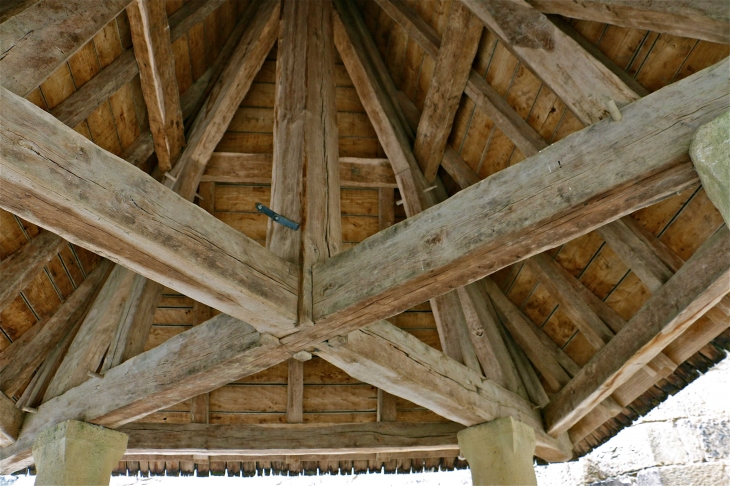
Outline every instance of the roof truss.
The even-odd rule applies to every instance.
[[[15,111],[1,124],[6,140],[18,140],[18,147],[3,159],[3,181],[12,189],[0,196],[2,206],[150,277],[254,325],[263,335],[248,329],[251,338],[219,361],[204,364],[187,389],[179,393],[150,376],[153,387],[119,403],[114,379],[136,363],[152,373],[149,363],[173,352],[172,347],[128,361],[142,349],[105,361],[104,386],[111,400],[90,411],[68,405],[91,391],[83,363],[68,361],[76,354],[70,351],[63,363],[84,376],[59,388],[54,383],[37,415],[27,417],[20,441],[1,453],[4,470],[21,464],[35,432],[60,420],[59,407],[66,406],[65,416],[116,426],[173,403],[275,364],[298,350],[314,350],[352,375],[468,425],[496,418],[505,411],[490,412],[495,405],[514,407],[514,415],[533,426],[539,435],[538,455],[551,461],[568,458],[571,446],[565,434],[550,438],[528,401],[543,404],[547,399],[525,357],[501,328],[500,320],[519,338],[503,308],[490,309],[495,290],[468,283],[698,183],[685,154],[693,130],[729,107],[722,91],[727,62],[624,108],[639,95],[525,2],[464,3],[558,94],[581,120],[589,124],[606,117],[608,100],[622,107],[622,125],[607,120],[538,154],[545,142],[478,76],[468,74],[473,52],[460,59],[445,55],[453,42],[447,29],[443,42],[399,0],[378,0],[385,10],[410,31],[431,57],[438,57],[437,73],[464,72],[454,94],[443,94],[435,75],[423,118],[399,96],[353,3],[337,1],[333,36],[393,167],[380,160],[352,160],[349,171],[336,156],[326,179],[399,186],[410,220],[335,258],[315,265],[309,289],[300,279],[318,259],[279,258],[168,193],[109,154],[76,137],[47,114],[42,116],[3,88],[2,99]],[[272,181],[274,189],[284,180],[286,157],[227,155],[211,155],[277,35],[280,3],[271,1],[251,10],[240,41],[209,84],[207,100],[190,133],[188,146],[165,184],[190,201],[200,181]],[[546,407],[548,430],[555,436],[595,414],[608,414],[619,405],[609,396],[644,367],[648,375],[662,366],[661,346],[611,327],[605,311],[578,300],[572,314],[599,353],[591,362],[602,363],[624,340],[651,347],[625,350],[626,364],[610,387],[584,385],[586,370],[564,373],[574,365],[551,350],[561,393]],[[132,23],[138,62],[143,63],[143,84],[153,132],[140,137],[133,160],[146,161],[153,143],[163,172],[171,167],[182,144],[182,118],[196,103],[152,87],[170,77],[171,59],[164,15],[149,15],[157,23],[145,22],[143,14],[159,4],[134,3],[141,16]],[[430,131],[447,130],[456,110],[453,98],[465,90],[531,158],[434,207],[447,197],[435,173],[440,163],[463,188],[479,181],[463,160]],[[651,239],[617,221],[600,230],[654,292],[655,306],[680,291],[698,270],[693,259],[674,276],[679,264]],[[356,329],[430,298],[438,317],[443,348],[452,361],[383,321]],[[94,109],[121,77],[137,73],[129,51],[89,86],[90,99],[78,96],[53,114],[70,124]],[[685,311],[665,322],[675,337],[727,293],[727,288],[703,281],[685,304]],[[590,76],[598,91],[590,93],[559,84],[552,67],[575,63],[567,72]],[[247,324],[221,315],[170,345],[185,346],[220,324],[231,334]],[[505,9],[533,24],[541,36],[522,39],[498,20]],[[188,4],[174,21],[179,26],[216,7],[202,0]],[[610,164],[633,156],[639,141],[650,155],[625,172],[610,173]],[[462,390],[427,389],[445,362],[447,382],[463,376]],[[376,354],[378,338],[413,353],[407,364],[398,353]],[[573,284],[547,272],[551,262],[537,256],[530,264],[552,283]],[[287,111],[280,107],[282,139],[301,155],[304,146],[286,130]],[[522,44],[547,41],[553,58],[537,57]],[[126,293],[145,288],[146,279],[127,271]],[[724,250],[728,237],[720,231],[701,255]],[[301,300],[311,293],[313,306],[305,319],[317,328],[302,328]],[[479,375],[491,358],[505,367],[486,381]],[[564,403],[569,389],[592,393],[580,405]],[[533,178],[547,167],[550,174],[538,187],[509,183]],[[398,372],[416,366],[425,368],[407,387]],[[102,169],[84,172],[84,151],[101,161]],[[220,172],[215,159],[241,161],[241,168]],[[80,197],[42,172],[46,170],[82,190]],[[186,262],[197,262],[188,272],[174,268],[181,248]],[[129,197],[106,201],[94,185]],[[205,383],[221,365],[240,364],[230,372]],[[474,323],[492,333],[485,343],[475,339]],[[126,331],[142,337],[150,325],[129,324]],[[377,274],[378,278],[353,285],[351,275]],[[425,249],[431,261],[409,261],[408,257]],[[43,117],[43,125],[35,131],[22,120]],[[101,210],[84,202],[92,197],[109,202]],[[508,207],[513,221],[483,202]],[[723,283],[727,269],[703,276]],[[176,254],[166,253],[162,241],[176,241]],[[461,18],[482,30],[471,14],[462,9]],[[163,237],[138,230],[142,228],[163,227]],[[113,341],[124,350],[129,338],[115,334]],[[557,200],[559,204],[541,212],[541,200]],[[497,229],[474,237],[473,226]],[[75,216],[67,223],[58,216],[64,208]],[[235,271],[209,264],[226,259]],[[108,238],[109,233],[130,245],[131,251]],[[504,252],[498,248],[513,240],[520,243]],[[273,235],[279,227],[270,225],[270,241],[284,241]],[[315,133],[306,136],[327,140],[327,134]],[[142,314],[157,306],[153,297]],[[615,367],[596,363],[610,374]],[[468,412],[478,402],[476,419]],[[104,332],[125,328],[115,323]],[[522,194],[511,203],[509,192]],[[31,160],[39,169],[21,166]],[[282,93],[295,88],[279,84]],[[324,232],[338,237],[338,228]],[[712,321],[725,322],[725,314]]]

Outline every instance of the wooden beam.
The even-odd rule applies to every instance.
[[[553,397],[545,410],[545,419],[550,433],[559,433],[568,429],[654,357],[698,318],[730,291],[730,231],[724,226],[714,234],[659,291],[655,293],[623,329],[605,347],[598,351],[569,384]]]
[[[527,260],[527,264],[532,273],[558,303],[561,309],[581,331],[586,339],[594,349],[600,349],[612,339],[613,333],[585,301],[580,294],[571,287],[564,275],[555,268],[558,264],[553,261],[549,256],[543,253],[535,256]]]
[[[50,260],[58,253],[65,242],[62,238],[48,231],[41,231],[41,233],[0,263],[0,312],[6,308],[30,283]]]
[[[315,353],[354,377],[371,383],[389,392],[432,410],[442,416],[467,426],[481,423],[505,416],[511,416],[534,428],[537,441],[536,455],[550,461],[568,460],[572,455],[572,446],[564,435],[557,439],[549,436],[542,430],[542,420],[538,411],[534,410],[529,402],[490,381],[485,379],[478,373],[445,356],[409,334],[384,321],[380,321],[364,328],[319,345]]]
[[[190,399],[190,406],[191,422],[196,423],[205,424],[209,424],[209,416],[210,394],[206,392],[195,396]],[[196,301],[193,306],[193,325],[199,325],[203,324],[209,320],[211,312],[209,307]]]
[[[466,84],[464,93],[472,99],[516,146],[527,156],[532,156],[547,145],[544,139],[521,117],[509,105],[504,98],[497,93],[476,71],[471,70]],[[441,41],[437,33],[401,0],[375,0],[433,59],[437,58]],[[447,148],[441,163],[449,173],[461,186],[466,187],[458,179],[462,165],[458,163],[461,157],[455,158],[456,152]],[[446,163],[451,163],[451,171]],[[407,117],[409,112],[404,108]]]
[[[211,157],[201,178],[202,182],[215,182],[257,184],[270,184],[272,179],[272,154],[254,154],[214,152]],[[339,162],[340,184],[344,187],[396,188],[397,184],[390,162],[383,158],[372,158],[340,157]]]
[[[410,148],[409,132],[395,115],[383,119],[383,114],[394,113],[399,106],[393,83],[376,49],[370,49],[370,57],[358,53],[367,52],[367,48],[355,46],[374,45],[372,38],[362,26],[364,22],[350,1],[337,3],[345,21],[341,22],[343,32],[337,44],[346,66],[359,93],[373,93],[377,95],[362,101],[375,127],[382,145],[390,145],[390,158],[396,177],[407,215],[412,216],[444,199],[446,195],[439,182],[430,188],[426,187],[427,182]],[[468,335],[467,325],[458,295],[452,291],[432,298],[431,303],[442,347],[446,355],[478,371],[480,365]],[[470,14],[457,6],[455,27],[469,21]],[[406,162],[395,162],[393,156],[399,157]],[[444,59],[444,63],[448,63],[449,53]],[[450,36],[457,36],[456,32],[451,32]],[[404,113],[407,123],[409,116]],[[390,90],[384,86],[393,86]]]
[[[16,407],[14,402],[4,394],[0,393],[0,447],[6,447],[14,443],[18,436],[23,420],[23,413]]]
[[[248,91],[255,76],[260,70],[277,37],[279,21],[280,2],[269,0],[259,2],[252,2],[242,17],[248,21],[237,26],[236,31],[241,30],[241,37],[237,44],[223,47],[232,47],[231,55],[225,57],[220,77],[213,71],[212,78],[216,82],[211,87],[204,105],[199,111],[191,128],[186,147],[178,163],[171,172],[175,182],[172,188],[185,199],[192,200],[205,167],[213,151],[225,132],[238,107]]]
[[[7,474],[33,462],[29,450],[38,433],[50,426],[72,418],[114,428],[199,394],[216,388],[281,361],[288,356],[275,338],[258,332],[249,325],[232,317],[221,314],[202,325],[193,328],[170,339],[154,349],[141,354],[106,372],[102,379],[90,380],[39,406],[37,413],[27,415],[17,442],[11,446],[0,450],[0,471]],[[280,349],[278,353],[271,353],[272,349]]]
[[[611,100],[620,108],[636,100],[638,96],[620,81],[617,76],[591,56],[572,39],[560,30],[541,13],[522,0],[494,0],[487,2],[476,0],[461,0],[503,43],[506,47],[555,93],[581,121],[587,124],[594,123],[610,115],[606,104]]]
[[[605,0],[527,0],[532,6],[543,13],[556,14],[567,17],[617,25],[634,29],[645,30],[710,41],[719,43],[730,44],[730,30],[728,26],[730,19],[730,12],[723,0],[669,0],[659,1]]]
[[[129,424],[117,429],[129,435],[129,439],[126,454],[131,455],[158,454],[241,455],[253,455],[257,456],[315,454],[325,455],[338,454],[405,452],[417,453],[422,451],[451,450],[458,455],[457,432],[463,429],[463,425],[447,422],[432,423],[373,423],[351,424],[306,424],[284,427],[276,425],[211,425],[189,424]]]
[[[0,353],[0,391],[9,396],[15,395],[28,381],[31,376],[57,345],[85,314],[87,309],[107,275],[108,266],[107,262],[102,262],[95,268],[79,286],[61,305],[53,315],[36,324],[27,331],[17,340]]]
[[[400,312],[428,298],[468,283],[515,262],[573,239],[626,214],[659,201],[685,188],[697,186],[697,176],[688,164],[687,150],[694,129],[728,108],[728,99],[724,97],[726,60],[693,76],[664,88],[626,107],[621,124],[606,120],[553,145],[515,166],[508,168],[457,194],[445,202],[370,238],[367,245],[359,245],[315,267],[314,292],[315,318],[318,323],[336,322],[365,323]],[[354,274],[361,275],[355,282],[349,277]],[[627,167],[624,160],[638,161]],[[428,259],[415,257],[428,254]]]
[[[461,97],[463,93],[479,43],[483,27],[478,19],[471,14],[460,2],[453,2],[431,81],[424,102],[424,110],[419,122],[413,152],[428,183],[434,181],[441,163]]]
[[[0,121],[0,145],[2,149],[0,178],[3,188],[0,198],[0,206],[115,261],[138,273],[230,314],[247,319],[261,328],[283,333],[292,328],[296,318],[297,268],[276,257],[253,241],[174,194],[134,167],[103,150],[28,102],[0,87],[4,115]],[[189,263],[180,267],[181,259]]]
[[[336,12],[334,16],[334,37],[337,48],[387,156],[392,165],[401,194],[412,193],[413,197],[405,200],[404,207],[408,216],[416,214],[435,203],[432,192],[424,192],[429,186],[422,174],[410,147],[407,128],[401,121],[402,113],[399,107],[394,103],[387,86],[392,85],[392,80],[388,83],[383,77],[387,72],[384,67],[378,68],[382,61],[378,55],[376,60],[366,54],[372,51],[377,52],[371,37],[362,35],[363,31],[367,32],[362,19],[350,2],[343,0],[335,0]]]
[[[626,265],[633,271],[652,293],[657,292],[669,279],[674,273],[658,256],[651,246],[650,240],[641,233],[635,231],[636,225],[630,226],[629,218],[623,218],[598,229],[599,234]]]
[[[141,85],[149,117],[149,122],[160,169],[164,172],[169,171],[177,160],[185,143],[183,120],[173,58],[169,24],[164,0],[134,0],[127,9],[134,51],[139,68]]]
[[[107,24],[115,18],[133,0],[112,0],[101,3],[95,0],[75,0],[58,2],[58,0],[40,0],[0,25],[0,85],[17,95],[24,97],[48,78],[59,66],[65,62]]]
[[[89,310],[64,359],[50,384],[44,397],[44,402],[59,395],[89,379],[89,372],[95,373],[99,371],[104,357],[120,321],[133,310],[130,306],[135,303],[127,298],[135,282],[135,273],[119,265],[113,265],[107,278]]]
[[[63,123],[73,128],[88,117],[93,111],[119,89],[134,78],[139,73],[139,69],[133,48],[129,48],[115,60],[54,108],[50,112]],[[216,8],[222,4],[224,0],[196,0],[186,4],[169,18],[170,34],[170,42],[173,43],[188,31],[191,26],[203,20]],[[197,104],[199,98],[194,96],[196,89],[201,84],[207,85],[210,75],[208,73],[195,82],[181,97],[183,118],[187,118],[185,106],[187,100],[189,105],[193,97],[192,105]],[[122,159],[129,160],[127,156],[122,155]],[[140,164],[132,162],[135,166]]]

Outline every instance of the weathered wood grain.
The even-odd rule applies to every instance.
[[[424,103],[423,113],[419,122],[413,152],[428,183],[434,181],[441,163],[459,104],[471,70],[471,66],[478,47],[483,27],[480,21],[458,1],[451,5],[451,10],[440,47],[433,75]]]
[[[518,0],[493,0],[489,2],[481,2],[477,0],[462,1],[511,51],[521,61],[557,95],[581,121],[587,124],[594,123],[610,115],[605,104],[611,99],[620,108],[636,100],[638,96],[632,91],[614,74],[580,47],[577,43],[554,25],[541,13],[524,1]]]
[[[660,352],[668,344],[730,291],[730,232],[724,226],[708,240],[666,284],[652,297],[620,332],[586,364],[567,386],[553,397],[545,409],[545,419],[551,434],[566,430],[591,410],[593,406],[611,393]]]
[[[10,396],[14,395],[25,385],[32,374],[41,364],[57,345],[84,315],[89,305],[107,276],[109,266],[105,263],[100,263],[64,302],[53,315],[38,323],[27,331],[0,354],[0,390]]]
[[[161,186],[153,179],[129,164],[104,151],[38,108],[3,89],[0,93],[4,109],[0,123],[2,182],[0,205],[7,209],[114,260],[141,274],[230,314],[246,318],[260,327],[286,333],[294,324],[296,313],[296,269],[231,228]],[[181,258],[189,263],[184,266],[177,265]]]
[[[133,0],[111,0],[100,3],[95,0],[40,0],[6,21],[0,24],[0,85],[19,96],[25,96],[47,79],[53,72],[123,10]]]
[[[156,411],[173,405],[192,396],[220,387],[250,373],[267,367],[286,358],[286,352],[270,353],[272,349],[280,347],[276,339],[259,333],[249,325],[222,313],[206,323],[174,337],[152,350],[141,354],[107,371],[102,379],[90,380],[39,406],[37,414],[30,414],[26,417],[19,440],[11,446],[0,450],[0,471],[7,472],[14,471],[31,462],[30,447],[39,432],[52,425],[68,419],[82,420],[114,428]]]
[[[173,57],[169,26],[164,0],[134,0],[127,9],[134,51],[139,69],[141,85],[149,117],[149,122],[160,169],[164,172],[169,171],[177,160],[185,143],[183,119]]]
[[[374,44],[369,34],[365,36],[360,33],[365,29],[362,20],[356,12],[352,12],[347,1],[335,1],[336,13],[334,17],[334,33],[335,43],[386,154],[392,165],[401,194],[410,193],[414,194],[404,205],[407,215],[414,215],[433,204],[432,193],[423,191],[428,187],[427,181],[422,176],[418,177],[420,169],[411,149],[406,128],[401,121],[401,110],[394,103],[386,86],[392,85],[382,79],[387,72],[383,66],[379,68],[378,63],[366,55],[368,45]],[[378,50],[373,46],[370,50]],[[378,55],[377,59],[383,62]]]
[[[254,154],[215,152],[211,156],[200,181],[255,184],[270,184],[272,179],[272,155],[266,154]],[[377,158],[340,157],[339,163],[340,183],[342,187],[377,187],[394,188],[398,186],[390,163],[387,159]]]
[[[512,416],[535,429],[537,441],[536,455],[552,461],[567,460],[571,455],[572,447],[565,436],[555,439],[542,432],[542,421],[538,412],[533,410],[529,402],[484,378],[478,373],[445,356],[409,334],[384,321],[381,321],[318,346],[315,353],[356,378],[367,381],[389,392],[432,410],[438,414],[467,426],[485,422],[503,416]]]
[[[4,394],[0,393],[0,447],[6,447],[14,443],[18,436],[23,419],[23,412],[16,408],[14,402]]]
[[[4,310],[30,283],[47,263],[60,251],[65,242],[62,238],[48,231],[43,231],[27,244],[0,263],[0,311]]]
[[[528,3],[541,12],[597,22],[617,25],[634,29],[645,30],[710,41],[719,43],[730,44],[730,31],[728,27],[730,16],[726,3],[722,0],[668,0],[662,1],[604,0],[528,0]]]
[[[673,275],[673,271],[661,260],[650,245],[650,241],[641,234],[637,232],[624,221],[630,218],[623,218],[598,229],[598,232],[611,248],[642,281],[653,292],[658,291],[665,282]]]
[[[155,454],[246,455],[351,454],[356,453],[417,452],[439,450],[459,450],[455,434],[464,427],[456,423],[439,422],[435,423],[374,423],[333,425],[313,424],[303,424],[295,426],[238,425],[158,424],[129,424],[117,429],[129,435],[129,441],[126,454],[131,455]]]
[[[214,71],[211,77],[216,82],[211,87],[205,103],[200,109],[190,130],[186,148],[171,174],[176,180],[172,188],[179,194],[188,200],[192,199],[206,164],[233,117],[237,108],[247,93],[255,77],[276,40],[279,22],[280,2],[267,0],[259,3],[252,2],[244,14],[248,21],[241,26],[242,33],[239,42],[231,47],[232,51],[222,64],[220,76]]]
[[[402,311],[424,300],[489,274],[505,266],[565,242],[633,211],[656,202],[683,188],[697,185],[697,176],[687,162],[687,150],[693,131],[708,119],[727,109],[728,101],[725,96],[727,60],[663,89],[626,107],[622,123],[606,120],[562,140],[515,166],[510,167],[457,194],[445,202],[372,237],[366,242],[315,267],[315,318],[319,323],[336,322],[364,323]],[[349,278],[353,272],[361,276],[356,282]],[[628,167],[624,160],[635,160]]]

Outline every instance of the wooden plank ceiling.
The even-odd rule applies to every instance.
[[[550,70],[535,70],[541,61],[510,45],[503,26],[486,24],[456,0],[356,0],[335,25],[334,96],[339,158],[341,242],[332,243],[343,251],[480,181],[515,165],[605,116],[581,94],[556,85]],[[45,60],[34,78],[0,78],[0,83],[49,113],[103,149],[129,161],[188,198],[193,199],[212,216],[266,247],[268,218],[254,208],[257,201],[285,212],[292,191],[281,182],[288,169],[277,162],[276,132],[287,129],[284,108],[297,111],[296,99],[277,100],[295,92],[294,84],[277,86],[277,58],[293,59],[312,39],[280,49],[262,18],[260,28],[270,36],[247,51],[233,50],[247,31],[253,8],[246,0],[166,0],[171,44],[161,43],[159,2],[117,2],[93,18],[99,25],[67,60]],[[509,390],[541,405],[558,396],[545,410],[550,429],[568,432],[578,454],[585,453],[647,409],[647,400],[690,379],[685,373],[722,356],[711,341],[729,327],[730,307],[723,301],[638,366],[643,368],[617,388],[608,389],[582,369],[596,355],[606,354],[615,333],[643,315],[639,309],[653,297],[672,291],[672,277],[693,271],[682,266],[723,224],[722,218],[698,184],[601,228],[561,244],[534,258],[504,267],[482,282],[414,306],[388,319],[398,328],[495,382],[517,376],[524,386]],[[74,333],[84,335],[83,314],[105,272],[112,272],[103,289],[115,282],[136,302],[148,294],[146,317],[130,318],[125,331],[101,333],[112,346],[75,357],[93,372],[104,372],[143,351],[149,351],[220,313],[175,290],[104,267],[100,256],[0,209],[0,390],[29,410],[90,378],[83,373],[72,383],[52,381],[56,369],[78,365],[63,358],[79,352]],[[303,362],[274,360],[277,365],[144,416],[128,428],[144,430],[144,424],[354,424],[381,421],[400,425],[449,421],[428,409],[416,391],[401,399],[364,381],[360,370],[334,366],[347,353],[359,353],[354,339],[344,348],[330,341],[321,354]],[[570,18],[570,2],[530,0],[540,11],[565,14],[546,27],[580,40],[598,76],[613,76],[621,83],[612,96],[619,107],[711,66],[730,55],[730,47],[714,23],[687,30],[667,13],[666,27],[653,31],[643,22],[601,16],[596,1],[584,20]],[[162,459],[131,454],[118,469],[178,472],[215,470],[248,471],[270,467],[280,470],[366,470],[459,465],[452,443],[444,439],[428,452],[351,455],[327,461],[293,454],[270,458],[197,456]],[[237,56],[252,67],[240,76],[250,87],[225,87],[217,102],[201,107],[217,78],[225,78],[226,61]],[[491,319],[495,322],[490,339],[500,344],[489,352],[470,333]],[[267,245],[287,261],[298,261],[281,248],[288,243],[274,229]],[[569,382],[587,395],[580,403],[566,402],[559,391]],[[350,15],[361,24],[358,38],[337,37],[337,28],[346,28]],[[487,352],[515,361],[492,377]],[[3,22],[26,11],[20,8],[0,13]],[[35,341],[19,368],[19,348]],[[174,165],[181,152],[180,167],[164,180],[162,173]],[[607,378],[621,364],[609,363],[599,378]],[[633,357],[645,342],[634,342],[627,357]],[[368,63],[383,71],[368,79]],[[571,417],[572,411],[583,406],[593,410]],[[386,331],[359,339],[385,339]],[[439,409],[453,421],[456,415],[445,406]],[[63,315],[62,332],[50,332]],[[460,48],[465,35],[473,49]],[[360,49],[347,52],[347,41]],[[310,266],[319,259],[304,255]],[[0,46],[6,40],[0,23]]]

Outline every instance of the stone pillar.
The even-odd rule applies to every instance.
[[[510,417],[506,417],[464,429],[458,433],[458,440],[462,455],[466,458],[469,464],[474,486],[491,485],[537,485],[533,462],[535,443],[534,429]]]
[[[126,450],[128,436],[120,432],[82,422],[69,420],[58,424],[43,431],[35,440],[32,451],[37,473],[35,486],[109,485],[112,471],[118,463]]]
[[[709,123],[700,127],[694,136],[690,148],[690,155],[708,197],[721,213],[726,224],[730,227],[730,112],[727,112]]]

